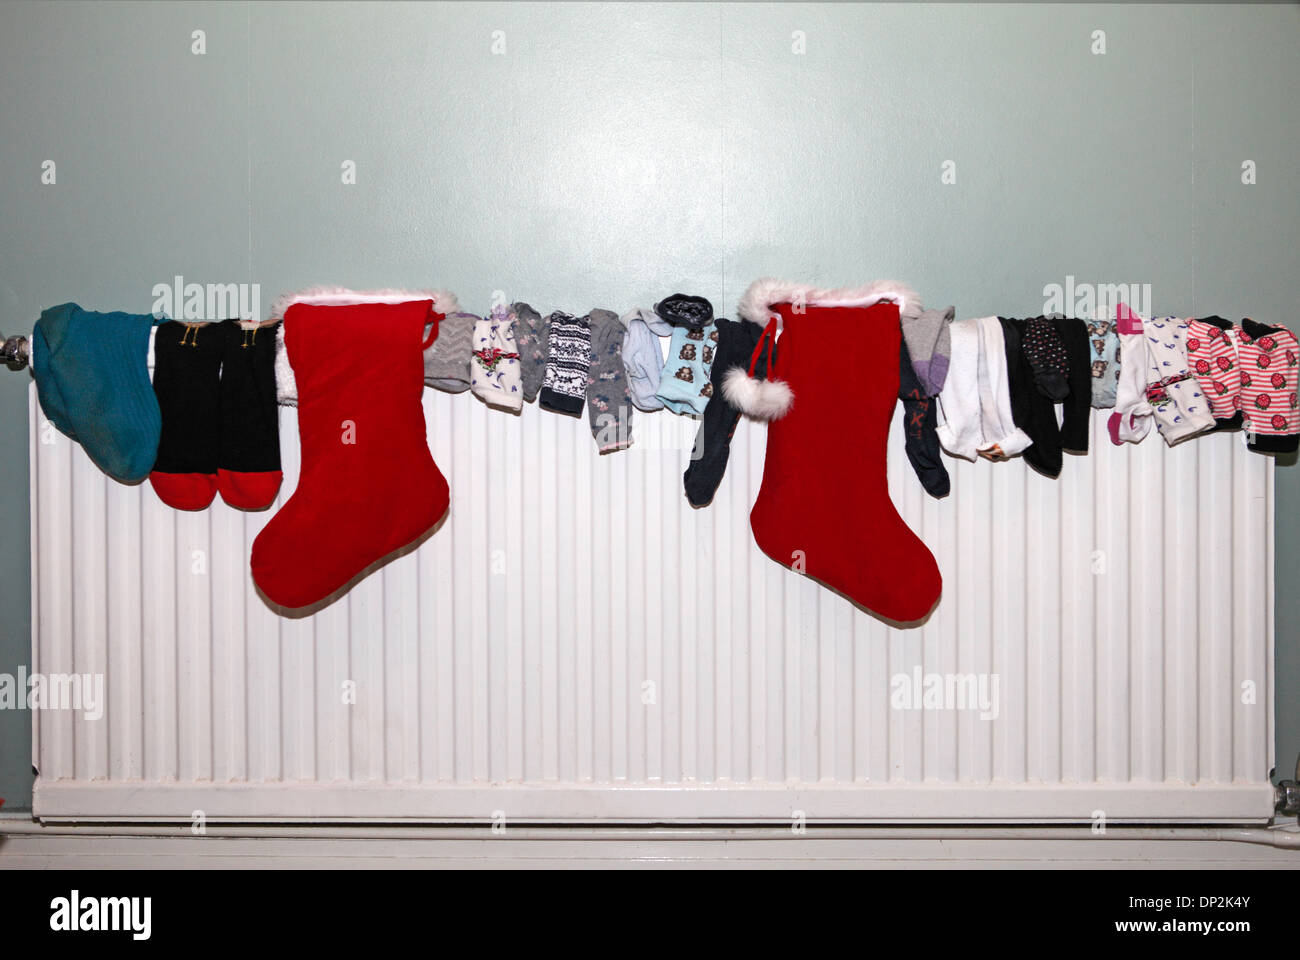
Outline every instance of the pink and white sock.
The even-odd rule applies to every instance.
[[[1300,403],[1297,398],[1300,347],[1294,334],[1284,327],[1267,325],[1246,318],[1237,332],[1241,365],[1241,404],[1248,422],[1248,448],[1263,453],[1290,453],[1300,448]]]
[[[1144,439],[1151,427],[1153,410],[1146,400],[1148,360],[1147,348],[1141,318],[1125,304],[1119,304],[1116,311],[1117,331],[1120,343],[1119,351],[1120,367],[1116,396],[1115,411],[1108,419],[1108,427],[1113,445],[1120,445],[1125,442],[1137,443]]]
[[[1212,319],[1192,319],[1188,325],[1187,347],[1189,368],[1196,377],[1216,423],[1216,429],[1237,429],[1242,423],[1240,388],[1240,373],[1236,339],[1231,322]]]

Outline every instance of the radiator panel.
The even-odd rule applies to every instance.
[[[585,422],[526,408],[520,417],[489,410],[471,396],[424,391],[429,443],[454,492],[450,517],[433,537],[309,619],[279,619],[263,604],[247,572],[248,549],[271,513],[243,514],[221,504],[192,515],[160,505],[148,484],[126,488],[102,476],[77,445],[45,424],[31,391],[34,671],[104,674],[108,707],[98,720],[72,710],[35,713],[36,814],[48,819],[272,819],[591,821],[1076,821],[1261,822],[1272,813],[1272,476],[1270,459],[1248,453],[1234,434],[1197,438],[1169,451],[1155,435],[1137,447],[1113,448],[1095,412],[1092,455],[1068,458],[1060,481],[1043,479],[1024,465],[946,461],[954,490],[943,502],[927,498],[907,466],[897,422],[890,433],[889,480],[899,511],[935,553],[946,581],[943,602],[924,628],[899,632],[760,554],[746,520],[762,474],[764,428],[742,422],[725,479],[711,508],[692,510],[680,490],[696,424],[666,413],[635,415],[633,450],[599,457]],[[979,709],[900,709],[897,693],[916,672],[998,678],[998,718],[982,720]],[[297,483],[295,410],[282,410],[284,501]]]

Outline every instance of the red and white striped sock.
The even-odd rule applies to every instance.
[[[1241,370],[1241,404],[1248,422],[1250,449],[1270,453],[1290,453],[1300,448],[1300,403],[1297,399],[1300,347],[1294,335],[1284,327],[1273,327],[1246,319],[1237,333]]]

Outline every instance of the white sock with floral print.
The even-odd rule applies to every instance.
[[[513,321],[505,307],[498,304],[488,316],[478,320],[475,327],[470,367],[470,382],[473,393],[489,405],[511,411],[521,410],[523,401],[520,361],[513,329]]]

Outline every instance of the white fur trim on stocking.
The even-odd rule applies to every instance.
[[[723,394],[728,403],[747,416],[757,419],[770,421],[784,416],[792,406],[794,398],[790,386],[783,380],[760,380],[748,376],[745,368],[738,366],[728,370],[723,379]]]
[[[433,301],[434,310],[445,315],[455,312],[460,309],[457,297],[451,292],[431,288],[413,289],[388,288],[358,291],[338,286],[316,286],[298,292],[278,295],[273,302],[269,322],[282,319],[287,308],[294,303],[301,303],[317,305],[350,305],[366,303],[401,303],[428,299]]]
[[[738,313],[742,318],[765,326],[773,315],[771,307],[780,303],[792,303],[813,306],[867,306],[887,300],[898,302],[902,317],[918,317],[923,307],[920,297],[905,284],[891,281],[876,281],[866,286],[851,288],[824,288],[772,278],[763,278],[753,282],[739,302]]]
[[[296,381],[288,358],[284,335],[284,325],[281,321],[277,326],[276,333],[275,372],[277,391],[277,400],[280,405],[297,406],[297,398]]]
[[[273,301],[268,323],[282,320],[288,307],[296,303],[333,306],[369,303],[401,303],[428,299],[433,301],[433,309],[444,315],[459,311],[458,298],[451,292],[432,288],[412,290],[389,288],[365,291],[357,291],[338,286],[316,286],[295,293],[281,294]],[[278,402],[282,405],[297,406],[296,384],[285,346],[283,324],[280,324],[277,334],[275,366]]]

